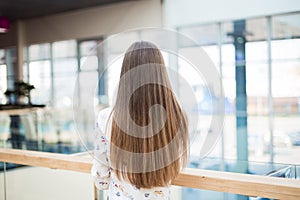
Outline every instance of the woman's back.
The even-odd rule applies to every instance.
[[[109,173],[95,172],[101,174],[98,176],[113,179],[109,182],[110,194],[129,194],[128,199],[132,195],[132,199],[136,199],[133,194],[140,195],[138,199],[163,199],[168,198],[169,194],[168,188],[171,181],[177,176],[181,169],[186,164],[188,141],[187,121],[183,111],[176,99],[169,80],[161,53],[157,47],[150,42],[135,42],[127,51],[123,61],[118,91],[116,101],[112,109],[107,125],[108,129],[106,137],[103,134],[95,148],[95,157],[99,160],[99,157],[104,157],[104,162],[98,161],[99,166],[96,168],[110,169]],[[103,146],[109,148],[104,153]],[[96,161],[94,165],[98,165]],[[102,150],[97,152],[97,149]]]
[[[118,199],[129,200],[140,200],[145,199],[150,200],[155,199],[166,200],[170,198],[170,190],[169,186],[165,187],[157,187],[149,189],[139,188],[124,180],[117,178],[113,171],[110,167],[110,153],[109,149],[110,145],[110,141],[106,137],[106,133],[110,131],[111,121],[109,124],[109,116],[112,110],[111,108],[107,108],[99,112],[96,128],[97,135],[97,139],[95,143],[95,149],[94,154],[96,158],[94,162],[92,170],[92,174],[95,178],[95,184],[98,189],[109,189],[108,195],[110,200]]]

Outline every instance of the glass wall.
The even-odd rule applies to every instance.
[[[225,119],[222,138],[207,158],[201,160],[191,151],[190,167],[263,175],[274,174],[281,177],[290,178],[287,170],[300,163],[299,155],[300,151],[300,53],[300,26],[299,22],[300,13],[295,13],[275,16],[198,25],[178,27],[179,32],[183,33],[195,40],[210,57],[219,71],[222,78],[225,96]],[[183,188],[182,193],[182,199],[197,199],[208,195],[213,199],[250,199],[244,196]],[[184,54],[185,51],[194,52],[200,47],[188,46],[179,42],[179,54]],[[208,93],[206,98],[202,98],[198,105],[203,105],[204,108],[209,109],[210,97]],[[185,75],[194,73],[179,62],[179,71],[184,71]],[[200,127],[209,126],[202,119]],[[296,178],[296,171],[292,171],[292,177]],[[199,115],[206,115],[203,108]],[[246,98],[241,98],[241,92],[244,92]],[[280,165],[275,163],[285,163],[285,167]],[[200,134],[206,129],[200,128]],[[282,169],[286,174],[280,174]],[[194,78],[190,74],[190,79]]]
[[[15,75],[13,69],[15,65],[16,67],[16,48],[14,47],[7,47],[9,48],[1,49],[0,50],[0,104],[5,104],[9,103],[9,102],[8,98],[7,100],[4,94],[7,89],[12,89],[14,86],[14,79]]]
[[[29,83],[35,86],[36,89],[32,91],[31,95],[32,103],[35,104],[47,104],[47,105],[51,104],[51,98],[52,94],[51,85],[51,73],[50,50],[50,45],[51,44],[48,43],[44,44],[31,45],[28,49],[29,55],[27,63],[28,63],[28,71]]]
[[[221,75],[225,94],[226,119],[224,125],[223,136],[210,156],[231,159],[238,159],[241,151],[244,156],[241,160],[260,161],[293,162],[300,163],[300,160],[292,158],[298,150],[300,129],[299,124],[300,84],[299,80],[300,44],[299,25],[298,21],[300,13],[215,23],[182,27],[177,27],[178,31],[194,39],[210,57]],[[24,54],[27,59],[24,66],[24,74],[37,89],[32,93],[32,102],[45,104],[60,108],[70,108],[74,90],[78,90],[80,95],[84,95],[85,91],[75,84],[78,74],[98,73],[99,77],[104,72],[105,76],[99,81],[97,94],[98,98],[96,104],[111,104],[111,100],[119,75],[123,56],[121,50],[130,45],[126,43],[126,38],[138,40],[142,32],[131,32],[121,41],[116,41],[116,44],[108,43],[102,50],[95,46],[102,40],[100,39],[72,40],[33,45],[25,49]],[[202,131],[208,130],[209,122],[209,104],[212,98],[207,88],[199,78],[192,77],[188,79],[199,95],[198,104],[203,118],[201,126]],[[237,70],[244,66],[245,74],[246,107],[241,116],[246,124],[246,130],[243,137],[239,138],[242,134],[237,132],[237,118],[241,113],[237,105]],[[178,54],[195,53],[198,47],[189,46],[178,41]],[[178,62],[180,74],[193,74],[181,58]],[[243,50],[242,54],[236,50],[239,42],[243,43]],[[5,70],[5,66],[2,61],[0,70]],[[238,28],[244,28],[241,32],[237,35]],[[110,66],[107,71],[103,72],[106,65]],[[0,80],[3,81],[6,77],[1,75]],[[241,149],[237,149],[238,145],[242,145]],[[165,55],[166,63],[169,57]]]
[[[6,99],[4,94],[7,89],[7,68],[5,56],[5,51],[6,50],[2,49],[0,51],[0,104],[4,104],[6,103]]]
[[[273,134],[275,161],[277,162],[292,163],[299,163],[298,154],[299,156],[300,134],[300,26],[299,21],[300,17],[300,13],[294,13],[296,14],[275,16],[271,18],[272,37],[271,46],[272,72],[271,83],[272,81],[272,91],[273,101],[272,105],[273,117]]]
[[[205,50],[220,71],[222,77],[225,96],[226,118],[223,131],[223,137],[220,143],[210,156],[222,157],[226,159],[239,159],[240,152],[245,152],[245,156],[242,160],[300,164],[300,159],[295,157],[300,153],[299,143],[300,145],[300,93],[300,55],[300,26],[298,22],[300,18],[300,13],[276,16],[217,23],[186,27],[178,27],[179,31],[187,35],[199,43],[201,47]],[[244,101],[246,105],[244,116],[246,132],[246,138],[238,139],[241,133],[238,132],[238,122],[236,121],[241,113],[236,112],[239,101],[237,98],[237,87],[240,83],[240,73],[237,77],[238,70],[242,67],[245,67],[245,92],[247,97]],[[198,48],[181,45],[179,53],[191,49]],[[238,43],[244,43],[243,51],[239,48]],[[249,146],[239,145],[244,142]],[[239,28],[244,30],[239,32]]]
[[[210,156],[228,159],[236,159],[267,162],[272,161],[286,163],[300,164],[298,156],[299,152],[300,136],[300,38],[299,13],[273,16],[181,27],[177,27],[178,31],[192,38],[200,47],[189,46],[178,41],[178,53],[183,55],[187,53],[196,55],[197,49],[201,47],[209,56],[220,73],[224,88],[226,117],[223,132],[223,136]],[[86,95],[80,86],[75,84],[77,76],[81,74],[97,73],[100,77],[103,72],[106,76],[100,78],[95,104],[111,104],[112,94],[118,81],[122,59],[122,50],[130,45],[127,41],[138,40],[143,32],[131,32],[115,43],[109,43],[104,49],[100,49],[96,46],[103,39],[95,38],[80,40],[69,40],[30,45],[24,49],[24,80],[28,80],[36,89],[32,91],[32,104],[44,104],[54,107],[53,112],[43,118],[41,130],[48,134],[48,141],[57,141],[59,137],[68,138],[68,136],[61,136],[57,137],[57,133],[66,132],[70,129],[72,97],[76,89],[80,95]],[[192,77],[193,71],[183,59],[178,59],[178,71],[185,76],[198,94],[198,107],[202,117],[200,131],[204,132],[209,129],[210,107],[212,96],[208,93],[208,88],[199,77]],[[6,101],[2,93],[9,87],[11,75],[7,62],[7,57],[11,63],[15,55],[15,48],[0,51],[0,102]],[[245,90],[246,98],[240,102],[237,95],[240,83],[245,83]],[[237,128],[239,117],[243,118],[246,132],[240,133]],[[240,80],[236,70],[244,68],[244,79]],[[243,111],[239,110],[240,103],[246,105]],[[107,71],[103,71],[106,65],[111,65]],[[58,112],[62,108],[71,112]],[[49,115],[58,120],[48,120]],[[55,127],[53,131],[46,127]],[[238,157],[241,151],[244,157]],[[65,119],[64,124],[58,119]],[[164,54],[167,64],[168,56]],[[196,157],[197,153],[191,155]],[[55,136],[51,136],[51,131]]]
[[[101,52],[97,47],[97,43],[102,39],[91,39],[87,40],[68,40],[49,43],[37,44],[31,45],[24,49],[24,58],[26,58],[24,65],[24,80],[29,80],[29,83],[36,87],[31,93],[32,104],[45,104],[49,109],[44,109],[42,114],[38,116],[38,132],[41,133],[41,145],[45,151],[68,153],[80,150],[79,138],[76,134],[74,127],[72,104],[73,104],[73,98],[80,98],[80,96],[84,96],[87,91],[81,88],[76,82],[77,78],[88,73],[94,73],[99,74],[101,70],[101,66],[103,59]],[[82,122],[82,127],[93,127],[94,119],[88,118],[84,115],[84,110],[82,110],[82,116],[85,116]],[[107,89],[104,87],[101,95],[107,97]]]
[[[76,86],[75,85],[76,80],[79,73],[90,72],[98,72],[101,63],[103,59],[99,59],[100,55],[99,51],[97,51],[97,42],[102,41],[99,39],[92,39],[88,40],[80,41],[73,40],[59,41],[52,43],[48,43],[31,45],[24,49],[25,60],[24,69],[24,80],[28,79],[30,83],[34,85],[36,89],[32,91],[32,102],[36,104],[45,104],[54,107],[70,108],[72,103],[73,94]],[[81,70],[80,66],[85,66]]]
[[[199,46],[189,46],[178,41],[178,55],[191,54],[197,57],[197,51],[200,47],[208,54],[219,72],[222,79],[225,96],[225,120],[222,137],[207,158],[201,161],[198,157],[198,145],[201,141],[193,141],[191,152],[190,167],[267,175],[272,171],[280,170],[285,167],[300,164],[300,23],[300,13],[273,16],[182,27],[177,27],[178,31],[192,38]],[[97,46],[102,39],[69,40],[30,45],[24,49],[24,80],[34,85],[36,89],[31,94],[33,104],[45,104],[51,108],[43,113],[22,118],[22,121],[37,120],[39,124],[35,128],[41,135],[41,141],[38,145],[42,150],[51,152],[70,153],[82,150],[74,130],[72,103],[74,91],[83,96],[88,93],[75,83],[78,76],[93,73],[98,75],[99,79],[97,94],[99,98],[93,103],[100,105],[112,104],[113,93],[117,86],[123,57],[123,50],[131,44],[127,41],[138,40],[143,32],[131,32],[121,40],[104,47]],[[178,58],[178,71],[188,82],[196,92],[201,124],[197,128],[200,134],[209,132],[211,113],[211,104],[213,97],[209,92],[209,84],[205,84],[201,77],[195,77],[193,70],[184,59]],[[6,102],[4,93],[13,80],[11,70],[15,61],[15,48],[0,50],[0,105]],[[215,195],[215,199],[235,199],[234,195],[210,192],[183,188],[182,193],[183,199],[199,198],[201,196]],[[7,133],[4,140],[8,140],[8,130],[9,118],[1,117],[1,131]],[[83,126],[93,127],[94,119],[83,115]],[[167,66],[169,62],[168,53],[163,52]],[[246,97],[242,98],[239,92],[244,89]],[[21,127],[21,132],[26,135],[26,127]],[[277,165],[272,163],[286,163],[288,165]],[[241,119],[243,130],[239,129]],[[103,71],[108,64],[108,71]],[[290,177],[285,174],[279,176]],[[247,105],[241,109],[242,104]]]
[[[77,55],[76,40],[71,40],[67,41],[54,42],[52,45],[53,58],[53,87],[53,107],[61,107],[70,108],[72,104],[73,93],[78,69],[77,59]]]

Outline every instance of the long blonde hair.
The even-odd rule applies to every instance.
[[[111,135],[110,160],[117,178],[129,181],[132,184],[139,188],[165,187],[178,175],[182,167],[185,167],[188,155],[188,145],[189,141],[187,120],[184,113],[176,99],[171,87],[162,55],[160,51],[154,44],[144,41],[140,41],[132,44],[126,52],[122,66],[119,85],[116,102],[113,108]],[[128,72],[133,71],[140,66],[145,66],[142,71],[135,71],[130,78],[122,80]],[[130,91],[135,83],[141,83],[146,79],[148,82],[137,87],[131,95]],[[162,106],[163,109],[155,109],[153,116],[149,115],[149,110],[158,105]],[[163,148],[163,151],[149,158],[146,155],[157,152]],[[134,129],[135,126],[142,127],[151,126],[145,129]],[[164,123],[162,127],[158,127],[162,122]],[[128,98],[128,102],[126,104],[126,98]],[[124,131],[123,123],[126,127]],[[173,146],[169,149],[168,145]]]

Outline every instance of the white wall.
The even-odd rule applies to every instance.
[[[109,35],[124,31],[131,29],[146,27],[162,27],[162,9],[161,0],[143,0],[141,1],[131,1],[96,7],[61,13],[22,21],[23,27],[24,37],[23,37],[25,45],[37,43],[50,42],[62,40],[98,37],[105,35]],[[17,23],[12,23],[12,28],[9,33],[0,35],[0,48],[17,45]]]
[[[104,6],[73,11],[55,15],[24,21],[25,31],[25,43],[28,44],[45,42],[69,39],[82,38],[98,37],[100,36],[113,34],[131,29],[143,27],[158,27],[162,26],[162,8],[160,0],[145,0],[141,1],[135,1],[120,3]]]
[[[94,196],[94,191],[93,182],[90,174],[75,172],[60,170],[56,170],[44,168],[36,167],[23,167],[16,169],[7,171],[6,176],[6,182],[7,200],[70,200],[92,200]],[[0,190],[0,199],[4,200],[4,194],[3,173],[0,173],[0,179],[1,183]]]
[[[300,11],[300,0],[165,0],[163,7],[165,16],[164,17],[164,23],[169,27],[206,23],[220,21],[224,21],[228,20],[248,18],[291,12]]]
[[[24,167],[15,169],[6,172],[6,185],[7,199],[10,200],[94,200],[94,186],[93,180],[90,174],[86,173],[82,173],[62,170],[57,170],[45,168],[37,167]],[[181,187],[175,186],[171,186],[171,200],[181,200]],[[4,200],[4,196],[3,171],[0,174],[0,200]],[[106,190],[103,194],[107,195]]]
[[[143,0],[141,1],[134,1],[119,3],[67,12],[24,21],[24,39],[25,45],[36,43],[49,42],[68,39],[87,38],[113,34],[130,29],[145,27],[160,27],[164,25],[168,27],[172,27],[182,25],[197,24],[246,18],[291,12],[300,11],[300,0],[243,0],[208,0],[164,0],[163,7],[160,0]],[[9,33],[0,35],[0,48],[15,45],[17,44],[15,24],[12,24],[12,28]]]

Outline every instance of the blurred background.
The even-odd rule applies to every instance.
[[[99,79],[93,102],[96,111],[112,105],[112,93],[118,81],[124,51],[132,42],[146,37],[158,40],[161,35],[150,33],[142,27],[158,27],[176,31],[193,40],[195,44],[190,44],[175,38],[171,45],[176,47],[176,53],[181,56],[175,59],[170,53],[163,51],[166,65],[179,72],[189,82],[197,97],[197,103],[192,111],[200,115],[199,127],[192,131],[201,136],[192,143],[189,167],[299,179],[300,167],[300,2],[283,0],[247,1],[230,0],[226,1],[212,0],[208,1],[186,0],[137,0],[133,1],[107,0],[55,0],[49,1],[27,0],[1,0],[0,5],[0,147],[43,151],[70,154],[86,151],[82,141],[89,147],[93,142],[94,116],[90,116],[86,110],[85,103],[80,101],[89,92],[79,84],[75,84],[77,77],[87,74],[95,74]],[[217,100],[209,83],[196,76],[193,67],[184,59],[184,55],[196,56],[200,47],[204,50],[216,66],[223,84],[225,97],[225,118],[222,136],[206,159],[200,159],[198,147],[205,135],[209,134],[213,102]],[[48,180],[49,176],[42,177],[37,174],[42,174],[39,168],[26,168],[13,164],[0,163],[0,170],[9,169],[6,189],[0,188],[0,199],[33,199],[44,195],[43,199],[81,199],[93,194],[87,187],[81,197],[75,192],[69,196],[53,196],[55,192],[33,195],[28,192],[21,198],[15,193],[40,187],[38,182]],[[208,194],[212,199],[260,199],[252,197],[185,188],[174,188],[174,199],[207,199]],[[72,107],[74,98],[79,99],[80,124],[79,125],[86,135],[79,137],[75,130]],[[20,170],[30,171],[36,178],[23,189],[21,185],[27,180]],[[117,40],[107,40],[111,35],[128,30]],[[77,176],[70,175],[70,182]],[[85,176],[79,180],[88,181]],[[99,45],[103,41],[108,41],[103,45]],[[18,180],[14,180],[18,172]],[[108,64],[110,69],[105,70]],[[2,196],[6,192],[6,198]]]

